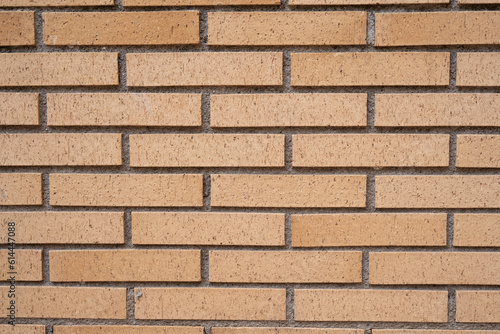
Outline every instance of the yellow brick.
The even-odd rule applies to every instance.
[[[454,236],[453,243],[455,247],[500,247],[500,214],[454,214]]]
[[[281,0],[124,0],[123,2],[124,6],[188,6],[225,6],[248,5],[279,5]]]
[[[42,268],[42,250],[22,249],[15,249],[13,259],[11,259],[9,254],[10,250],[6,249],[2,249],[0,252],[0,281],[4,281],[9,280],[12,275],[14,275],[16,281],[43,281]],[[16,232],[13,238],[17,244],[19,232],[16,226]],[[5,234],[7,236],[7,226],[4,227]],[[10,272],[14,272],[16,274],[10,274]],[[9,261],[14,261],[14,263],[10,263]],[[11,264],[14,268],[10,268]]]
[[[428,134],[306,134],[306,135],[293,135],[293,166],[298,167],[424,167],[449,166],[449,135]]]
[[[361,45],[366,44],[366,12],[350,11],[346,12],[331,11],[327,12],[208,12],[208,44],[213,45]]]
[[[0,7],[60,7],[83,6],[110,6],[114,5],[114,0],[36,0],[36,2],[32,0],[0,0]]]
[[[211,206],[237,207],[364,207],[366,203],[366,176],[358,175],[238,175],[211,175]]]
[[[263,289],[241,288],[143,288],[141,297],[135,299],[135,319],[144,319],[215,320],[286,320],[286,289]]]
[[[132,243],[137,244],[182,245],[232,245],[265,246],[280,246],[284,245],[285,214],[237,213],[213,213],[179,212],[132,212]]]
[[[157,45],[180,44],[199,44],[199,16],[197,11],[163,11],[161,12],[103,12],[99,13],[55,12],[43,14],[44,25],[43,30],[45,44],[50,45]]]
[[[101,326],[53,326],[54,334],[203,334],[203,327],[177,326],[147,326],[143,325],[133,326],[118,326],[105,325]]]
[[[500,53],[457,53],[457,63],[456,86],[500,86]]]
[[[75,134],[63,133],[45,134],[0,134],[0,147],[4,148],[0,153],[0,165],[5,166],[76,166],[99,165],[122,165],[121,146],[121,134],[73,133]]]
[[[34,11],[25,11],[3,12],[0,12],[0,46],[12,46],[31,45],[35,45],[35,38],[34,15]]]
[[[403,5],[414,4],[445,4],[449,3],[449,0],[290,0],[289,3],[290,6],[301,5],[389,5],[393,4],[397,5],[399,4]]]
[[[0,93],[0,126],[9,125],[38,125],[39,123],[38,105],[39,93]]]
[[[500,291],[486,291],[456,291],[456,322],[483,323],[500,323]]]
[[[229,86],[257,86],[261,85],[276,86],[282,84],[282,54],[278,52],[201,52],[197,53],[184,52],[180,53],[137,53],[127,54],[127,82],[129,86],[218,86],[222,85]]]
[[[42,181],[41,174],[37,173],[0,173],[0,205],[42,205]]]
[[[361,329],[333,328],[303,328],[281,327],[212,327],[212,334],[363,334],[365,330]]]
[[[203,206],[202,181],[202,175],[182,174],[156,174],[152,175],[146,174],[50,174],[50,205],[83,206],[199,206]]]
[[[45,334],[46,330],[44,325],[21,325],[16,323],[15,327],[9,324],[10,325],[0,325],[0,333],[3,334]]]
[[[500,135],[457,135],[457,152],[456,167],[466,167],[470,168],[474,167],[491,168],[500,168]]]

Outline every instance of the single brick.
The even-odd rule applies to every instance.
[[[375,126],[396,126],[400,127],[429,126],[500,126],[500,109],[497,107],[500,103],[500,94],[483,94],[469,93],[451,94],[445,93],[431,94],[426,93],[422,94],[375,94]]]
[[[182,212],[132,212],[132,244],[177,245],[219,245],[260,246],[281,246],[285,244],[284,238],[285,230],[285,214],[244,213]]]
[[[370,252],[369,267],[370,279],[370,284],[390,284],[388,285],[417,284],[478,285],[500,285],[500,253],[474,252]]]
[[[0,93],[0,126],[7,125],[39,125],[39,115],[38,111],[39,103],[39,93]]]
[[[40,173],[0,173],[0,205],[42,205],[42,178]]]
[[[363,329],[335,328],[304,328],[282,327],[212,327],[212,334],[365,334]]]
[[[152,174],[71,174],[50,174],[50,205],[62,206],[145,206],[149,207],[162,206],[203,206],[203,184],[202,175],[184,174]]]
[[[440,52],[377,52],[359,53],[346,52],[342,53],[291,53],[291,86],[445,86],[449,84],[449,75],[450,57],[448,53]]]
[[[363,126],[367,126],[367,94],[297,94],[293,94],[212,94],[210,100],[210,121],[212,127],[302,127],[319,126],[326,127]]]
[[[304,135],[293,135],[293,166],[298,167],[430,167],[449,166],[449,135],[429,134],[306,134]]]
[[[66,52],[62,53],[54,52],[49,53],[0,53],[0,86],[103,86],[118,85],[118,64],[117,53],[110,53],[102,52],[98,53],[86,52],[72,53]]]
[[[412,175],[384,175],[375,177],[376,189],[376,208],[500,208],[500,176],[496,175],[422,175],[416,176]]]
[[[135,298],[135,319],[168,319],[191,320],[286,320],[286,289],[220,288],[143,288],[141,298]]]
[[[21,286],[16,286],[16,317],[21,318],[61,318],[84,319],[126,319],[126,288],[75,287]],[[9,286],[0,286],[0,306],[2,310],[6,309],[10,299],[8,296]]]
[[[301,5],[390,5],[392,4],[397,5],[420,4],[448,4],[450,0],[290,0],[289,3],[290,6]]]
[[[374,334],[500,334],[500,331],[490,330],[452,330],[440,329],[436,330],[422,329],[373,329],[372,332]]]
[[[390,213],[377,213],[373,214],[314,214],[292,215],[292,247],[333,247],[356,246],[446,246],[446,238],[447,214],[407,213],[398,214]]]
[[[458,86],[500,86],[500,53],[457,53],[457,61],[456,84]]]
[[[155,282],[180,281],[185,282],[195,282],[201,280],[200,263],[200,250],[57,250],[49,252],[50,274],[50,280],[54,282],[108,282],[112,281]]]
[[[121,325],[85,326],[53,326],[54,334],[203,334],[204,327],[180,326],[147,326],[143,325],[133,326]]]
[[[237,207],[355,207],[364,207],[366,203],[366,176],[362,175],[246,175],[228,174],[224,175],[211,175],[211,206]]]
[[[0,7],[59,7],[82,6],[114,6],[114,0],[35,0],[37,1],[29,0],[0,0]]]
[[[45,334],[46,330],[44,325],[29,325],[17,324],[17,322],[15,326],[10,325],[0,325],[0,333],[5,334]]]
[[[480,168],[500,168],[500,135],[457,135],[457,150],[456,167],[466,167],[471,168],[475,167]]]
[[[454,232],[453,245],[456,247],[500,247],[500,214],[454,214]]]
[[[141,135],[130,135],[130,165],[134,167],[284,167],[284,155],[285,135],[261,134],[143,134]]]
[[[67,94],[47,94],[47,124],[53,126],[201,126],[201,94],[173,94],[151,93],[71,93]]]
[[[209,278],[211,282],[252,283],[356,283],[361,281],[362,252],[358,251],[343,252],[331,251],[210,251],[209,258],[210,267],[209,272]]]
[[[323,289],[295,289],[295,320],[300,321],[350,321],[379,322],[446,322],[448,317],[448,291],[408,290],[379,290],[357,289],[341,289],[337,290]]]
[[[132,86],[258,86],[263,85],[276,86],[282,84],[282,53],[275,52],[182,52],[180,53],[137,53],[127,54],[127,85]]]
[[[489,11],[463,11],[459,12],[422,12],[400,13],[379,13],[375,14],[375,23],[376,27],[375,38],[375,46],[381,46],[431,45],[472,45],[489,44],[493,45],[500,44],[500,35],[498,31],[500,28],[500,13]]]
[[[0,166],[65,166],[122,165],[121,146],[121,134],[77,133],[38,133],[36,134],[0,134],[0,146],[4,148],[0,153]]]
[[[208,12],[208,45],[362,45],[366,44],[366,24],[367,16],[366,12],[350,11],[342,12],[334,11],[326,12]]]
[[[456,292],[456,322],[483,323],[500,323],[500,291],[462,291],[460,290]]]
[[[141,7],[144,6],[225,6],[248,5],[280,5],[281,0],[124,0],[123,3],[124,6],[137,6]]]
[[[499,0],[458,0],[458,4],[461,5],[467,5],[484,4],[496,4],[500,3]]]
[[[11,275],[10,272],[15,272],[15,281],[43,281],[42,268],[42,250],[24,249],[15,249],[13,259],[10,259],[9,250],[3,248],[0,252],[0,281],[5,281],[9,280]],[[16,225],[16,234],[13,239],[17,242],[17,236],[19,233]],[[8,226],[5,226],[4,231],[7,231],[3,234],[7,235]]]
[[[12,12],[0,11],[0,46],[12,46],[31,45],[35,45],[35,40],[34,11],[16,11]]]
[[[8,222],[16,222],[16,244],[124,244],[124,215],[120,212],[38,212],[0,212],[0,227],[7,231],[7,226]],[[0,234],[0,244],[7,244],[7,235]]]
[[[43,14],[44,25],[43,30],[45,44],[50,45],[158,45],[181,44],[199,44],[199,15],[197,11],[162,11],[160,12],[53,12]]]

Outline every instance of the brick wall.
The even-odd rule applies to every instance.
[[[500,2],[496,0],[141,0],[139,0],[0,0],[0,333],[65,334],[500,334]],[[15,222],[16,326],[8,325],[10,279],[8,230]]]

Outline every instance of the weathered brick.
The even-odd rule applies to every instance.
[[[448,291],[398,290],[342,289],[338,290],[322,289],[295,289],[295,320],[300,321],[343,321],[410,322],[446,322],[448,317],[447,305],[448,301]]]
[[[0,0],[0,7],[60,7],[83,6],[110,6],[114,5],[114,0],[35,0],[37,1],[29,0]]]
[[[44,325],[29,325],[17,324],[17,322],[15,326],[10,325],[0,325],[0,333],[3,334],[45,334],[46,330]]]
[[[4,148],[0,152],[0,165],[5,166],[76,166],[99,165],[122,165],[121,146],[121,134],[76,133],[46,133],[38,134],[0,134],[0,147]]]
[[[124,325],[116,326],[112,325],[94,326],[58,326],[53,326],[54,334],[127,334],[203,334],[203,327],[181,326],[150,326],[144,325],[130,326]]]
[[[500,135],[457,135],[457,150],[456,167],[465,167],[500,168]]]
[[[289,3],[290,6],[301,5],[388,5],[395,4],[393,5],[424,4],[445,4],[449,3],[449,0],[290,0]]]
[[[141,297],[135,299],[135,319],[173,319],[188,320],[192,319],[207,320],[286,320],[286,289],[263,289],[241,288],[143,288]]]
[[[118,68],[117,53],[94,53],[88,52],[72,53],[66,52],[62,53],[54,52],[49,53],[0,53],[0,86],[103,86],[118,85]]]
[[[12,46],[31,45],[35,45],[35,40],[34,11],[20,11],[8,12],[0,11],[0,46]]]
[[[376,189],[376,208],[496,208],[500,207],[500,176],[493,175],[401,175],[383,175],[375,177]]]
[[[211,175],[211,206],[237,207],[364,207],[366,203],[366,176],[362,175],[243,175],[228,174],[224,175]]]
[[[199,44],[199,15],[197,11],[163,11],[161,12],[67,12],[52,12],[43,14],[44,25],[43,30],[45,44],[50,45],[157,45],[180,44]]]
[[[479,323],[477,322],[494,323],[500,323],[500,291],[466,291],[460,290],[456,292],[456,321],[460,322]]]
[[[468,93],[454,94],[429,94],[426,93],[422,94],[375,94],[375,126],[396,126],[401,127],[424,126],[500,126],[500,112],[497,107],[500,103],[500,94],[472,94]]]
[[[10,263],[8,258],[10,257],[8,253],[11,252],[7,249],[2,249],[0,252],[0,281],[4,281],[9,280],[10,276],[9,272],[16,272],[15,277],[16,281],[43,281],[42,268],[42,250],[24,249],[14,249],[14,263]],[[17,241],[17,236],[19,233],[16,225],[16,235],[12,238]],[[6,237],[7,235],[7,225],[4,229]],[[11,265],[15,266],[12,268],[9,266]]]
[[[430,134],[306,134],[304,135],[293,135],[293,166],[298,167],[425,167],[448,166],[449,162],[449,135]]]
[[[132,212],[132,244],[187,245],[227,245],[270,246],[284,246],[285,214],[237,213],[216,213],[178,212]]]
[[[21,318],[63,318],[86,319],[126,319],[126,288],[76,287],[59,287],[16,286],[16,304],[18,307],[16,311],[16,317]],[[7,296],[9,289],[6,285],[0,288],[0,305],[1,309],[6,309],[10,299]]]
[[[370,284],[388,284],[392,285],[405,284],[431,284],[464,285],[468,284],[479,285],[496,285],[500,284],[500,253],[473,252],[370,252],[369,266],[370,278]]]
[[[7,125],[39,125],[39,120],[38,108],[39,100],[39,93],[0,93],[0,126]]]
[[[12,221],[16,223],[16,244],[124,244],[124,218],[123,213],[117,212],[38,212],[0,212],[0,228],[6,230],[8,222]],[[4,234],[0,234],[0,244],[7,244],[7,236]]]
[[[47,124],[54,126],[201,126],[201,94],[173,94],[151,93],[71,93],[67,94],[47,94]]]
[[[448,53],[440,52],[380,52],[356,53],[347,52],[343,53],[291,53],[291,86],[445,86],[449,84],[449,75],[450,57]]]
[[[454,214],[454,234],[453,245],[456,247],[500,247],[500,214]]]
[[[225,6],[248,5],[280,5],[281,0],[124,0],[124,6],[188,6]]]
[[[208,12],[208,44],[213,45],[361,45],[366,44],[366,12],[349,11],[345,12],[331,11],[327,12]]]
[[[37,173],[0,173],[0,205],[42,205],[42,181],[41,174]]]
[[[457,61],[456,84],[458,86],[500,86],[500,53],[495,53],[492,52],[488,53],[457,53]]]
[[[304,328],[282,327],[212,327],[212,334],[363,334],[365,330],[361,329],[337,328]]]
[[[221,85],[230,86],[256,86],[263,85],[274,86],[282,84],[282,54],[278,52],[203,52],[197,53],[184,52],[180,53],[151,53],[127,54],[127,85],[132,86],[217,86]]]
[[[203,206],[202,175],[184,174],[156,174],[152,175],[146,174],[71,174],[50,174],[50,205],[83,206],[199,206]]]
[[[462,5],[466,5],[483,4],[498,4],[499,2],[499,0],[458,0],[458,4]]]
[[[54,282],[108,282],[113,281],[156,282],[179,281],[200,281],[201,277],[200,266],[200,250],[57,250],[49,252],[50,274],[50,280]]]
[[[436,330],[424,329],[373,329],[372,332],[374,334],[500,334],[500,331],[490,330],[452,330],[440,329]]]
[[[446,234],[447,218],[446,214],[434,214],[404,213],[400,214],[386,213],[378,214],[314,214],[292,215],[292,247],[331,247],[354,246],[446,246]]]
[[[460,12],[422,12],[400,13],[379,13],[375,14],[375,23],[376,27],[375,40],[375,46],[433,45],[459,45],[500,44],[500,34],[497,33],[500,28],[500,13],[491,11],[462,11]]]

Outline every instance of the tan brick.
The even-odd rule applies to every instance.
[[[14,326],[10,325],[0,325],[0,333],[3,334],[45,334],[46,330],[44,325],[23,325],[17,324]]]
[[[449,0],[290,0],[289,3],[290,6],[301,5],[384,5],[399,4],[403,5],[410,4],[445,4],[449,3]]]
[[[500,214],[454,214],[454,234],[453,245],[456,247],[500,247]]]
[[[137,244],[182,245],[225,245],[258,246],[284,246],[284,240],[285,218],[284,214],[236,213],[161,212],[132,212],[132,243]]]
[[[500,94],[472,94],[468,93],[454,94],[431,94],[375,94],[375,126],[397,126],[401,127],[424,126],[500,126],[500,113],[497,107],[500,103]]]
[[[146,134],[144,135],[130,135],[130,165],[136,167],[257,167],[284,167],[284,150],[285,136],[268,134]]]
[[[361,276],[362,252],[358,251],[345,252],[329,251],[210,251],[209,258],[210,265],[209,276],[211,282],[252,283],[352,283],[361,282]]]
[[[50,280],[54,282],[108,282],[112,281],[157,282],[177,281],[194,282],[201,280],[200,250],[59,250],[49,252],[50,272]]]
[[[458,0],[458,3],[461,5],[466,5],[483,4],[496,4],[500,3],[499,0]]]
[[[500,168],[500,135],[457,135],[457,150],[456,167],[467,167]]]
[[[362,175],[236,175],[211,175],[211,206],[237,207],[364,207],[366,203],[366,176]]]
[[[61,53],[54,52],[50,53],[0,53],[0,86],[101,86],[118,85],[118,68],[117,53],[93,53],[89,52],[71,53],[67,52]]]
[[[363,334],[365,330],[361,329],[337,328],[303,328],[281,327],[212,327],[212,334]]]
[[[37,1],[29,0],[0,0],[0,7],[57,7],[86,6],[110,6],[114,5],[114,0],[35,0]]]
[[[35,45],[34,11],[25,11],[3,12],[0,12],[0,46]]]
[[[356,53],[347,52],[343,53],[291,53],[291,86],[445,86],[449,84],[449,75],[450,57],[448,53],[440,52],[380,52]]]
[[[370,284],[388,284],[392,285],[407,284],[431,284],[464,285],[468,284],[479,285],[496,285],[500,284],[500,253],[473,252],[370,252],[369,266],[370,280]]]
[[[354,246],[446,246],[446,234],[447,218],[446,214],[421,214],[417,213],[407,214],[379,213],[381,214],[314,214],[292,215],[292,247],[331,247]]]
[[[281,0],[124,0],[123,3],[124,6],[186,6],[219,6],[252,5],[280,5]]]
[[[47,119],[48,125],[57,126],[201,126],[201,94],[173,94],[151,93],[71,93],[69,94],[47,94]]]
[[[127,82],[129,86],[218,86],[222,85],[229,86],[256,86],[263,85],[276,86],[282,84],[282,54],[278,52],[184,52],[180,53],[153,53],[127,54]]]
[[[486,291],[456,291],[456,322],[466,322],[475,323],[479,322],[492,323],[500,323],[500,291]]]
[[[211,95],[211,127],[283,127],[287,126],[295,127],[322,126],[326,127],[339,126],[367,126],[367,94],[320,94],[217,94]]]
[[[500,334],[500,331],[490,330],[429,330],[421,329],[423,330],[417,329],[373,329],[372,332],[374,334]]]
[[[16,317],[21,318],[63,318],[86,319],[126,319],[126,288],[74,287],[59,287],[16,286],[16,304],[18,307],[16,311]],[[10,299],[7,296],[9,289],[6,285],[0,288],[0,303],[1,309],[6,309]]]
[[[157,45],[180,44],[199,44],[199,15],[197,11],[163,11],[159,12],[91,12],[86,13],[70,12],[55,12],[43,14],[44,25],[43,30],[45,44],[50,45]]]
[[[12,221],[16,223],[16,244],[124,244],[124,218],[123,213],[119,212],[38,212],[0,212],[0,228],[7,230],[7,223]],[[0,234],[0,244],[8,243],[6,234]]]
[[[135,319],[172,319],[189,320],[193,319],[206,320],[286,320],[286,289],[263,289],[241,288],[143,288],[141,297],[135,299]]]
[[[122,165],[121,146],[121,134],[76,133],[48,133],[40,134],[0,134],[0,146],[4,148],[0,153],[0,165],[5,166],[75,166],[98,165]]]
[[[367,16],[366,12],[350,11],[346,12],[331,11],[327,12],[208,12],[208,44],[213,45],[362,45],[366,44],[366,22]]]
[[[500,207],[500,176],[496,175],[422,175],[415,176],[408,175],[385,175],[381,176],[376,176],[376,208],[496,208]]]
[[[43,281],[42,268],[42,250],[24,249],[14,249],[14,255],[12,260],[9,254],[10,250],[6,249],[2,249],[0,252],[0,281],[8,281],[11,275],[10,272],[14,272],[16,281]],[[16,228],[16,234],[13,238],[17,243],[17,236],[19,233]],[[7,236],[7,226],[5,226],[4,233]],[[14,266],[12,269],[10,265]],[[13,263],[9,262],[13,260]]]
[[[0,93],[0,126],[7,125],[38,125],[39,123],[38,105],[39,93]]]
[[[457,53],[457,61],[456,86],[500,86],[500,53]]]
[[[447,322],[447,315],[448,291],[398,290],[342,289],[338,290],[322,289],[295,289],[295,320],[300,321],[355,321],[400,322]]]
[[[53,326],[54,334],[127,334],[203,334],[203,327],[179,326],[144,326],[146,325],[130,326],[121,325],[119,326],[104,325],[102,326]]]
[[[0,205],[42,205],[42,181],[41,174],[37,173],[0,173]]]
[[[375,14],[375,23],[376,27],[375,40],[375,46],[433,45],[461,45],[500,44],[500,35],[498,31],[500,28],[500,13],[488,11],[462,11],[460,12],[423,12],[401,13],[379,13]]]
[[[298,167],[424,167],[449,166],[449,136],[436,134],[306,134],[304,135],[293,135],[293,166]]]

